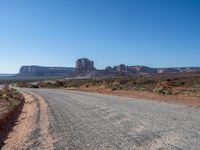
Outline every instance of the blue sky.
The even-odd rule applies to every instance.
[[[145,65],[153,67],[191,66],[200,66],[200,0],[17,0],[0,0],[0,65],[0,73],[16,73],[22,65],[66,66],[74,66],[77,58],[82,57],[86,57],[94,60],[96,68],[103,68],[110,64],[111,66],[123,63],[129,65]]]

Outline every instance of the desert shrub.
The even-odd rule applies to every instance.
[[[159,86],[161,87],[156,87],[154,90],[154,92],[161,94],[170,95],[172,94],[172,91],[171,90],[164,87]]]
[[[2,98],[7,100],[9,98],[7,94],[5,92],[3,95],[2,93]]]
[[[5,100],[11,104],[11,106],[14,106],[20,104],[20,102],[24,99],[23,95],[16,90],[17,89],[9,88],[9,86],[5,86],[1,91],[0,89],[0,99],[1,99]]]
[[[119,84],[114,84],[114,86],[113,84],[111,88],[113,92],[115,90],[119,90],[123,89],[123,86]]]
[[[185,82],[183,81],[178,81],[177,80],[169,82],[169,85],[174,86],[181,86],[185,85]]]
[[[20,82],[15,84],[16,87],[27,88],[29,87],[29,84],[26,82]]]
[[[64,86],[64,82],[62,81],[57,80],[55,84],[57,88],[58,87],[63,87]]]

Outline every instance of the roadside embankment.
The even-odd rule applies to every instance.
[[[49,131],[49,121],[48,108],[47,104],[43,98],[38,95],[31,93],[27,92],[23,93],[23,94],[25,101],[24,106],[22,110],[22,112],[18,118],[16,124],[13,129],[9,134],[7,139],[5,140],[5,144],[2,148],[2,150],[27,150],[32,149],[49,150],[53,150],[53,144],[54,142],[52,136]]]
[[[8,134],[12,129],[15,124],[15,123],[17,119],[20,114],[24,104],[24,100],[23,95],[18,92],[14,89],[10,89],[7,85],[0,90],[0,150],[4,144],[4,140],[7,138]]]

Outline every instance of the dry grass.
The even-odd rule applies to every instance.
[[[8,106],[13,107],[14,107],[20,104],[23,99],[23,95],[17,91],[17,90],[13,88],[9,88],[9,86],[5,86],[1,91],[0,89],[0,99],[1,101],[5,101],[9,103],[10,105]]]

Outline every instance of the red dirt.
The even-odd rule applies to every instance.
[[[185,96],[181,95],[181,96],[164,95],[151,92],[142,91],[132,90],[117,90],[113,91],[110,89],[102,87],[102,88],[93,87],[87,88],[82,87],[80,88],[70,88],[67,90],[73,90],[84,91],[100,93],[111,95],[121,96],[133,98],[148,100],[152,100],[156,101],[165,102],[171,103],[184,104],[191,106],[200,106],[200,98],[196,97]]]
[[[54,139],[58,139],[57,138],[53,138],[53,135],[49,132],[48,127],[49,127],[48,106],[44,99],[40,96],[32,93],[24,93],[25,103],[22,112],[17,121],[17,123],[12,132],[10,132],[8,137],[2,150],[21,150],[30,149],[29,147],[39,142],[39,141],[43,144],[38,146],[37,145],[37,149],[51,150],[56,149],[53,147]],[[32,137],[31,133],[35,132],[35,131],[39,132],[37,137]],[[37,120],[38,116],[38,114],[40,119],[39,121]]]

